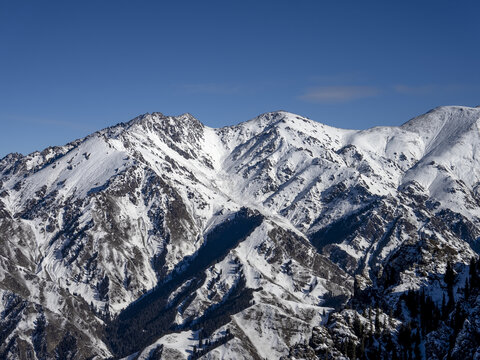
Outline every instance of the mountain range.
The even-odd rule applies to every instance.
[[[480,242],[480,108],[452,106],[436,108],[397,127],[376,127],[365,130],[342,130],[284,111],[267,113],[237,125],[216,129],[205,126],[191,115],[167,116],[160,113],[145,114],[64,145],[25,155],[12,153],[0,160],[0,358],[9,359],[270,359],[480,359],[480,266],[477,262]]]

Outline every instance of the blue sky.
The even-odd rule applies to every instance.
[[[52,145],[59,145],[107,126],[126,121],[142,113],[158,111],[170,115],[190,112],[206,125],[217,127],[238,123],[268,111],[287,110],[333,126],[359,129],[379,125],[398,125],[438,105],[459,105],[476,106],[480,104],[480,29],[478,25],[479,1],[319,1],[315,0],[233,1],[120,1],[30,1],[0,0],[0,157],[10,152],[26,153]]]

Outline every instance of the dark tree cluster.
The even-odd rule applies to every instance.
[[[74,335],[69,332],[67,332],[55,349],[55,359],[60,360],[74,360],[76,355],[78,351],[77,346],[77,340]]]
[[[469,269],[469,274],[465,287],[465,297],[468,298],[473,292],[473,294],[477,294],[479,292],[480,288],[480,275],[479,277],[480,269],[480,261],[474,258],[472,258],[470,262]]]
[[[334,340],[336,349],[349,359],[371,360],[376,359],[395,359],[402,360],[423,359],[422,348],[422,343],[429,333],[437,331],[441,326],[446,326],[450,335],[445,354],[445,359],[450,359],[458,335],[462,329],[470,307],[476,305],[476,299],[480,294],[480,261],[473,258],[470,263],[468,275],[463,289],[458,286],[458,277],[451,262],[447,263],[446,271],[443,279],[445,292],[442,303],[437,303],[422,290],[418,291],[410,290],[401,295],[394,311],[387,303],[381,303],[383,311],[389,312],[389,326],[380,320],[380,309],[377,308],[374,315],[371,306],[371,302],[376,303],[375,296],[367,297],[365,292],[356,291],[353,299],[349,304],[368,319],[366,323],[361,321],[357,313],[349,324],[357,338],[356,340],[347,337]],[[316,354],[322,358],[333,358],[329,353],[322,352]],[[401,325],[396,327],[392,321],[393,316],[402,321]],[[480,347],[480,337],[477,342]]]
[[[108,275],[105,275],[103,279],[97,284],[96,289],[97,287],[97,292],[100,300],[104,301],[108,301],[109,282],[109,278]]]
[[[109,323],[111,319],[111,317],[108,303],[105,303],[103,308],[98,308],[91,302],[89,308],[90,306],[90,310],[94,313],[94,315],[101,319],[107,323]]]
[[[164,346],[162,345],[158,345],[160,346],[155,347],[150,353],[147,360],[161,360],[162,355]]]
[[[235,337],[227,328],[225,334],[219,337],[212,341],[208,338],[204,340],[202,336],[199,337],[199,341],[198,346],[194,346],[193,351],[192,349],[192,354],[189,358],[189,360],[195,360],[206,354],[212,350],[226,343]],[[204,332],[202,331],[199,333],[201,334]]]
[[[32,333],[32,342],[35,353],[38,360],[43,360],[47,359],[47,352],[46,329],[46,321],[44,313],[40,310],[37,318],[34,323],[35,327]]]
[[[437,329],[440,322],[444,317],[445,312],[440,308],[437,305],[430,296],[426,296],[424,291],[416,292],[411,290],[401,296],[399,304],[404,303],[410,314],[410,316],[419,326],[422,334],[428,333]],[[400,314],[397,306],[397,308],[396,314],[401,317],[401,311]]]
[[[13,295],[8,299],[7,304],[1,314],[0,327],[0,350],[5,347],[7,347],[6,340],[10,335],[16,327],[20,320],[23,312],[26,307],[27,303],[18,296]]]
[[[385,322],[380,320],[380,315],[381,311],[378,307],[375,311],[375,315],[373,316],[371,307],[367,309],[369,310],[364,312],[368,320],[367,324],[362,323],[356,312],[351,326],[355,335],[360,340],[356,342],[352,339],[345,338],[341,344],[337,344],[337,348],[347,357],[351,359],[381,359],[380,355],[390,359],[395,359],[396,355],[391,335]]]

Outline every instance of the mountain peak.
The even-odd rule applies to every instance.
[[[302,116],[286,111],[282,110],[273,111],[264,113],[252,119],[238,125],[247,124],[254,124],[262,128],[268,127],[282,122],[287,123],[291,122],[296,119],[306,121],[312,121]]]
[[[198,125],[204,125],[190,113],[184,113],[180,115],[172,116],[165,115],[160,112],[154,112],[152,113],[146,113],[138,116],[129,122],[132,123],[144,122],[157,123],[165,123],[176,124],[174,123],[185,124],[192,123]]]
[[[427,152],[437,147],[441,144],[446,142],[451,143],[466,133],[470,131],[480,118],[480,109],[476,108],[461,106],[442,106],[433,109],[423,115],[413,118],[401,126],[402,129],[414,132],[420,135],[425,144]]]
[[[401,127],[408,130],[413,130],[419,127],[424,127],[427,123],[434,124],[444,124],[447,122],[456,122],[459,124],[463,124],[466,122],[472,122],[476,121],[476,117],[480,116],[480,107],[452,106],[440,106],[430,110],[424,114],[413,118],[406,122]]]
[[[261,114],[250,121],[253,121],[265,124],[273,124],[285,118],[288,113],[284,111],[270,111],[272,112],[268,112]]]

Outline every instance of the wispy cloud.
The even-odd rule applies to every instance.
[[[304,94],[299,97],[303,101],[319,103],[325,103],[346,102],[358,99],[373,97],[379,95],[381,89],[371,86],[321,86],[308,89]]]
[[[180,88],[185,91],[190,93],[201,94],[214,94],[218,95],[227,94],[231,94],[240,92],[241,87],[237,85],[233,85],[213,83],[196,83],[192,84],[186,84],[180,85]]]

